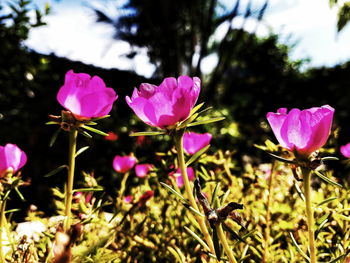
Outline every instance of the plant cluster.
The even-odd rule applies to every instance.
[[[64,109],[59,116],[49,115],[50,121],[46,124],[60,126],[50,140],[51,147],[57,142],[60,131],[67,131],[69,139],[68,163],[47,174],[53,177],[58,171],[67,170],[67,179],[63,188],[59,186],[52,189],[56,211],[56,216],[46,217],[35,206],[29,209],[26,222],[17,224],[10,219],[15,210],[6,210],[6,203],[15,193],[23,198],[19,188],[29,182],[22,181],[20,170],[27,162],[27,155],[17,146],[10,143],[0,147],[0,227],[1,231],[0,262],[221,262],[347,262],[349,258],[349,210],[347,196],[348,190],[333,178],[331,172],[327,171],[326,162],[338,159],[326,155],[327,151],[322,149],[331,132],[334,109],[327,105],[304,110],[294,109],[288,112],[285,108],[267,114],[267,119],[280,146],[268,141],[262,146],[256,146],[271,155],[271,163],[254,166],[247,157],[243,174],[236,174],[233,152],[219,150],[210,153],[210,142],[215,139],[215,135],[197,133],[191,130],[200,125],[209,125],[225,118],[203,116],[209,109],[203,109],[204,103],[196,105],[201,88],[201,80],[196,77],[181,76],[177,79],[168,77],[158,86],[146,83],[141,84],[126,101],[138,117],[153,129],[147,131],[131,133],[131,136],[159,136],[172,138],[175,146],[166,151],[154,153],[157,158],[153,163],[140,162],[142,156],[128,155],[116,155],[111,165],[118,179],[115,188],[115,195],[109,195],[100,184],[101,177],[92,173],[83,173],[83,182],[75,180],[75,165],[77,157],[90,148],[86,146],[78,149],[77,144],[80,135],[90,138],[95,133],[113,141],[116,137],[97,129],[96,125],[107,117],[118,97],[114,90],[107,87],[101,77],[69,71],[66,75],[64,84],[57,93],[57,100]],[[350,145],[346,144],[340,150],[348,159]]]

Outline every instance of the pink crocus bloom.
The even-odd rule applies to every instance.
[[[121,173],[125,173],[132,169],[136,163],[137,159],[133,156],[122,156],[116,155],[113,161],[113,167],[115,171]]]
[[[72,69],[66,73],[64,85],[60,89],[57,95],[57,99],[60,104],[72,113],[78,118],[86,118],[101,117],[107,115],[111,110],[114,102],[118,97],[112,88],[108,88],[100,77],[96,76],[91,77],[85,73],[74,73]]]
[[[326,142],[329,136],[332,124],[334,109],[328,105],[325,105],[321,107],[316,107],[304,110],[300,110],[295,108],[288,113],[286,108],[281,108],[275,113],[269,112],[267,115],[267,119],[278,141],[282,147],[294,152],[303,157],[308,157],[313,152],[321,148]]]
[[[189,115],[199,96],[201,82],[198,77],[191,78],[187,76],[181,76],[177,79],[173,78],[174,77],[165,78],[162,83],[158,86],[146,83],[141,84],[138,91],[135,87],[131,98],[127,95],[126,101],[140,119],[148,125],[161,128],[166,128],[186,119]]]
[[[177,186],[180,188],[182,188],[184,186],[184,182],[182,176],[181,170],[180,168],[176,171],[175,175],[176,181]],[[194,171],[192,167],[187,167],[187,171],[188,179],[191,181],[193,181],[195,177],[195,175]]]
[[[149,164],[139,164],[135,166],[135,168],[136,176],[140,178],[146,177],[151,170],[153,169],[153,165]]]
[[[186,132],[184,135],[183,141],[183,145],[186,152],[191,155],[197,152],[208,145],[209,145],[210,142],[212,138],[212,136],[210,133],[198,134],[200,133],[190,132]]]
[[[8,143],[4,146],[0,146],[0,177],[4,176],[7,172],[10,172],[15,173],[26,164],[27,160],[27,156],[26,155],[17,145]]]
[[[340,147],[340,151],[344,157],[349,158],[350,158],[350,143],[349,143],[345,145]]]

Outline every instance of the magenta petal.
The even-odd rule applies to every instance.
[[[149,172],[153,169],[153,166],[150,164],[140,164],[135,166],[135,170],[136,176],[142,178],[147,176]]]
[[[267,115],[267,119],[270,125],[272,130],[276,137],[276,138],[281,146],[287,148],[288,148],[286,143],[284,141],[281,136],[281,128],[284,122],[287,117],[286,113],[282,113],[282,112],[275,113],[269,112]]]
[[[121,173],[125,173],[132,169],[136,163],[137,159],[133,156],[122,156],[116,155],[113,161],[113,167],[115,171]]]
[[[292,109],[289,113],[281,128],[281,136],[282,140],[286,143],[287,149],[292,150],[297,149],[301,149],[307,146],[307,143],[311,135],[311,130],[309,125],[307,122],[305,114],[298,109]]]
[[[347,158],[350,158],[350,143],[349,143],[345,145],[340,147],[340,150],[343,156]]]
[[[117,98],[117,97],[114,90],[113,89],[109,89],[105,88],[103,92],[97,92],[88,94],[79,98],[79,100],[81,107],[79,113],[75,113],[78,115],[86,117],[95,117],[104,116],[108,114],[111,110],[113,105],[113,103]]]
[[[18,170],[24,166],[27,161],[27,157],[25,153],[19,148],[16,145],[12,144],[6,144],[4,147],[0,145],[0,176],[7,170],[10,168],[13,170],[13,173],[17,172]]]
[[[140,84],[140,91],[134,90],[132,97],[125,97],[128,104],[139,118],[149,125],[164,128],[175,125],[177,123],[186,119],[189,115],[199,95],[200,87],[200,79],[195,77],[192,79],[186,76],[180,76],[177,81],[175,78],[166,78],[158,87],[147,83]]]
[[[304,110],[310,113],[310,117],[307,121],[311,127],[312,133],[308,142],[306,149],[306,154],[310,154],[314,151],[322,147],[326,142],[329,136],[331,129],[332,122],[333,118],[334,110],[333,108],[323,106],[323,107],[311,110]]]
[[[177,176],[176,177],[176,182],[178,187],[181,188],[184,186],[184,182],[182,176],[181,169],[179,168],[176,172]],[[193,181],[195,177],[195,175],[194,171],[192,167],[187,167],[186,172],[187,170],[188,179],[191,181]]]
[[[172,96],[173,96],[173,92],[177,89],[178,85],[176,79],[172,77],[168,77],[170,78],[165,78],[158,88],[157,93],[161,93],[164,94],[164,98],[165,96],[167,100],[171,100]]]
[[[147,117],[146,115],[145,112],[146,103],[148,106],[146,107],[153,107],[151,104],[150,106],[148,100],[142,97],[137,97],[132,100],[128,97],[126,97],[126,101],[129,106],[139,118],[147,124],[151,126],[157,126],[156,119],[155,121],[155,117],[156,116],[152,117],[152,122],[148,117],[152,114],[148,113],[153,110],[151,109],[147,109],[148,115]]]
[[[150,84],[146,83],[142,83],[140,86],[140,91],[138,95],[136,96],[140,96],[146,99],[148,99],[154,95],[154,94],[157,90],[157,86]],[[134,95],[133,93],[133,97],[134,99]],[[137,88],[136,91],[137,93]]]
[[[284,108],[279,109],[277,113],[268,113],[267,118],[274,133],[281,146],[287,148],[288,150],[295,151],[301,156],[308,157],[313,152],[322,147],[326,142],[330,133],[334,113],[334,109],[328,105],[317,107],[300,111],[299,109],[292,109],[287,115],[287,110]]]
[[[58,102],[65,108],[77,116],[90,118],[93,117],[101,117],[107,115],[111,110],[114,102],[117,98],[115,91],[111,88],[107,88],[101,78],[97,76],[91,78],[90,75],[83,73],[75,73],[71,70],[66,73],[65,82],[58,92],[57,97]]]
[[[210,142],[212,138],[212,136],[210,133],[206,133],[202,134],[191,132],[186,132],[184,135],[183,144],[185,151],[189,154],[193,154],[197,152],[208,145],[209,145]]]

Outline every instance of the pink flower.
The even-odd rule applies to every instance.
[[[186,132],[184,135],[183,144],[185,151],[189,154],[193,154],[197,152],[208,145],[209,145],[210,142],[212,138],[212,136],[210,133],[206,133],[202,134],[191,132]]]
[[[12,144],[7,144],[4,146],[0,146],[0,177],[2,177],[6,172],[10,172],[14,173],[24,166],[27,160],[27,157],[25,153],[19,148],[16,145]]]
[[[133,156],[122,156],[116,155],[113,161],[113,167],[115,171],[121,173],[125,173],[132,169],[136,163],[137,159]]]
[[[128,204],[132,202],[133,198],[133,196],[131,195],[127,195],[129,196],[124,196],[124,202]]]
[[[189,76],[180,76],[177,80],[174,78],[165,78],[163,82],[158,86],[146,83],[141,84],[139,90],[134,89],[131,99],[127,95],[126,100],[128,104],[139,118],[147,124],[151,126],[163,128],[174,125],[178,122],[186,119],[189,115],[199,96],[201,80],[195,76],[192,80]]]
[[[72,69],[66,73],[64,85],[60,89],[57,95],[58,102],[66,109],[73,113],[77,117],[84,118],[101,117],[106,115],[112,110],[113,103],[118,97],[112,88],[107,88],[101,78],[97,76],[90,77],[90,75],[83,73],[74,73]]]
[[[295,151],[300,155],[307,158],[311,153],[320,148],[325,144],[329,136],[332,124],[334,109],[328,105],[320,107],[316,107],[300,111],[299,109],[292,109],[288,114],[286,108],[280,108],[276,113],[268,112],[267,117],[268,121],[277,139],[281,146],[291,151]]]
[[[176,178],[176,182],[178,187],[181,188],[183,187],[184,183],[182,176],[181,170],[180,168],[176,171],[175,175],[177,175]],[[187,171],[188,177],[190,181],[193,181],[195,177],[194,171],[192,167],[187,167]]]
[[[103,138],[106,140],[111,141],[116,141],[118,139],[118,135],[115,133],[111,131],[107,133],[109,134]]]
[[[350,158],[350,143],[349,143],[345,145],[340,147],[340,150],[343,156],[347,158]]]
[[[147,176],[149,172],[153,169],[153,165],[149,164],[138,164],[140,165],[136,165],[135,168],[136,176],[142,178]]]

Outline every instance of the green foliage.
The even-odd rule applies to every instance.
[[[338,14],[337,29],[339,33],[346,25],[347,25],[350,20],[350,3],[349,1],[345,1],[341,4],[343,5],[338,5],[338,1],[336,0],[330,0],[330,7],[332,8],[336,6],[338,7]]]

